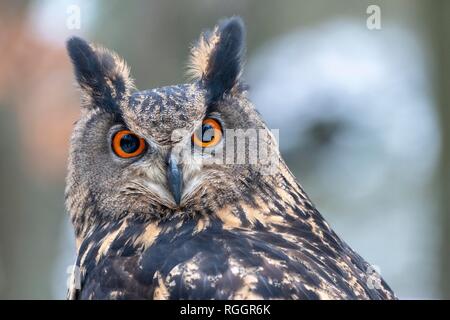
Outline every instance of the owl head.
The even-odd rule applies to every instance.
[[[171,219],[175,217],[191,218],[197,216],[214,215],[227,205],[245,199],[252,201],[254,193],[267,182],[267,176],[264,172],[279,156],[276,141],[247,97],[246,88],[241,79],[243,61],[245,32],[241,18],[235,17],[222,21],[212,30],[203,33],[191,50],[189,70],[192,81],[188,83],[141,91],[135,88],[127,65],[117,54],[86,42],[78,37],[68,40],[67,47],[82,96],[81,119],[77,122],[72,135],[66,191],[66,204],[75,226],[77,236],[82,237],[91,227],[104,221],[132,216],[143,219]]]

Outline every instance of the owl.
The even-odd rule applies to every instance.
[[[75,232],[77,252],[76,268],[78,277],[69,288],[68,297],[74,299],[395,299],[394,293],[368,263],[339,238],[315,207],[286,165],[279,153],[276,133],[267,126],[247,96],[247,87],[241,78],[245,48],[245,29],[239,16],[220,21],[212,30],[203,33],[191,49],[189,72],[192,80],[188,83],[141,91],[135,88],[127,65],[117,54],[76,37],[69,39],[67,46],[81,94],[81,118],[76,124],[72,134],[65,194],[66,204]]]

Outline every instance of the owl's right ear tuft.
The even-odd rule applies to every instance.
[[[240,88],[240,79],[245,51],[245,30],[243,22],[241,18],[235,16],[231,18],[220,21],[216,27],[211,31],[204,32],[200,37],[199,41],[194,46],[191,51],[191,57],[188,72],[193,79],[201,81],[208,93],[208,102],[213,103],[219,100],[227,93],[231,93]]]
[[[115,53],[103,48],[91,45],[82,39],[77,37],[73,37],[67,41],[67,49],[73,65],[76,78],[83,94],[83,104],[88,107],[104,109],[109,112],[117,112],[122,101],[128,97],[134,88],[133,81],[129,73],[129,69],[124,60]]]

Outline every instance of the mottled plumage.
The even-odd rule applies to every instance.
[[[244,49],[244,29],[239,17],[222,21],[213,31],[203,34],[192,50],[191,69],[192,83],[141,91],[135,91],[125,63],[116,55],[90,45],[78,38],[69,39],[68,49],[83,96],[82,116],[76,125],[72,138],[66,193],[66,202],[75,230],[78,251],[77,264],[81,271],[81,288],[71,287],[68,297],[82,299],[318,299],[391,299],[396,297],[383,281],[375,289],[370,283],[367,263],[335,234],[311,202],[280,157],[274,135],[259,133],[275,163],[273,172],[267,173],[268,163],[223,163],[228,148],[226,130],[253,129],[269,133],[268,128],[247,97],[241,78]],[[211,153],[203,154],[193,146],[191,135],[201,126],[204,119],[212,117],[221,122],[225,136]],[[145,152],[137,157],[126,159],[118,158],[111,149],[111,137],[120,129],[130,130],[147,141]],[[246,147],[238,151],[250,157],[255,150]],[[178,202],[176,185],[180,190]]]

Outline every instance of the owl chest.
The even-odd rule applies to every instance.
[[[104,234],[100,241],[90,246],[79,262],[84,273],[80,298],[109,299],[263,299],[274,298],[287,299],[352,298],[365,297],[364,287],[356,286],[363,282],[354,266],[347,266],[339,259],[310,244],[307,248],[286,239],[279,235],[262,231],[224,230],[220,228],[206,228],[200,232],[196,232],[196,225],[192,224],[182,228],[161,228],[125,229],[118,231],[114,239],[109,241]],[[338,273],[345,275],[349,280],[340,280]]]

